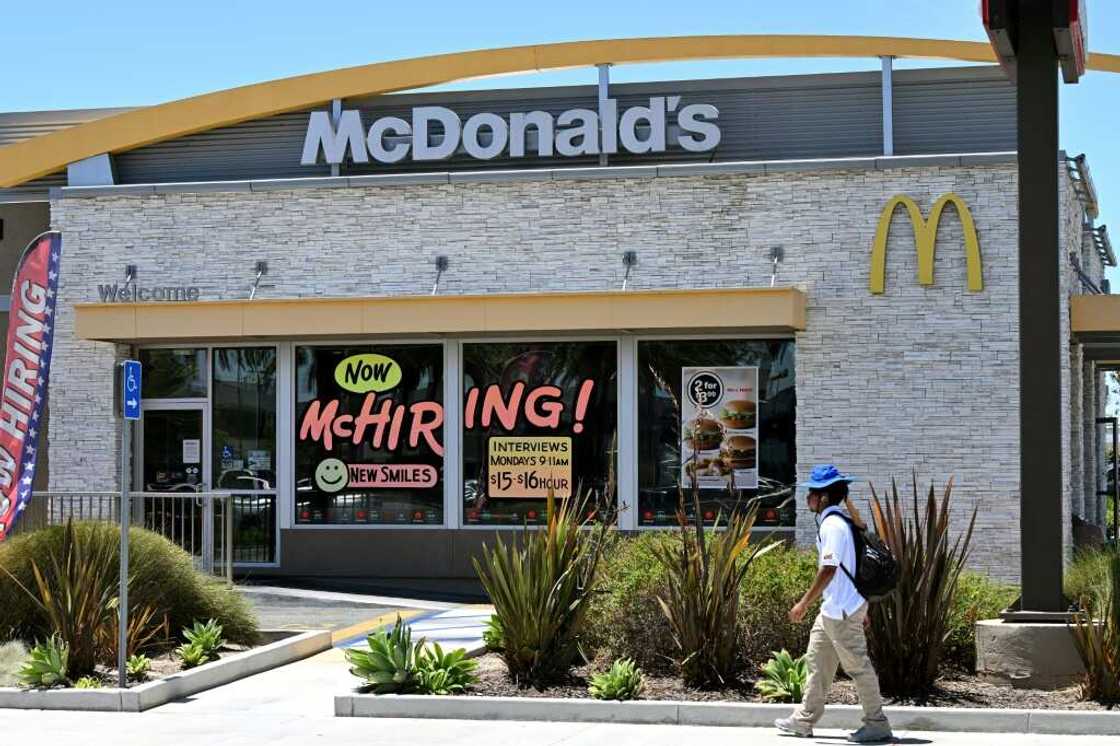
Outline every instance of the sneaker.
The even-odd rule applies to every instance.
[[[889,742],[893,740],[893,734],[889,726],[871,726],[865,725],[858,730],[847,737],[847,742],[860,744],[883,743]]]
[[[813,731],[811,726],[800,722],[790,717],[791,718],[778,719],[774,721],[774,725],[781,733],[798,737],[809,738],[813,737]]]

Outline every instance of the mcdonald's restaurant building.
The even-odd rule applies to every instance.
[[[892,480],[954,481],[957,523],[978,510],[973,566],[1011,580],[1020,568],[1019,497],[1019,376],[1015,92],[998,67],[977,66],[878,72],[343,97],[324,87],[316,103],[156,138],[142,109],[0,114],[0,156],[46,137],[55,152],[71,133],[116,144],[54,169],[0,189],[2,267],[11,267],[29,238],[51,227],[63,235],[49,405],[49,475],[38,476],[43,493],[117,490],[122,425],[114,410],[113,368],[126,357],[143,362],[143,413],[133,437],[131,485],[144,492],[233,491],[235,557],[244,572],[323,577],[470,578],[472,554],[498,530],[520,530],[542,523],[546,494],[589,496],[588,509],[632,532],[674,526],[679,484],[698,484],[705,521],[757,496],[760,529],[810,545],[815,525],[793,487],[818,462],[834,462],[857,475],[860,498]],[[1063,499],[1066,543],[1103,526],[1104,368],[1090,342],[1113,257],[1084,156],[1055,161],[1060,176],[1062,238],[1052,258],[1063,268]]]

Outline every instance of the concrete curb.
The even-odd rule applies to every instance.
[[[293,635],[248,651],[227,656],[202,666],[128,689],[110,688],[87,690],[64,689],[28,690],[13,688],[0,688],[0,708],[23,709],[140,712],[181,698],[308,657],[331,648],[331,633],[327,631],[309,631]]]
[[[371,717],[535,721],[598,722],[750,727],[771,727],[775,719],[790,714],[791,705],[743,703],[656,701],[608,702],[588,699],[348,694],[335,697],[335,717]],[[885,707],[895,732],[916,731],[1101,735],[1120,735],[1120,713],[1096,711],[1056,711],[915,707]],[[819,728],[854,729],[860,726],[861,708],[851,705],[829,706]]]

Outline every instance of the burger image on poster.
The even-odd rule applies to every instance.
[[[756,439],[747,435],[731,435],[721,446],[721,458],[724,464],[730,469],[737,470],[754,469],[756,465]]]
[[[728,428],[734,430],[748,430],[753,429],[756,423],[756,402],[745,399],[732,399],[723,403],[719,417],[720,421]]]
[[[689,447],[695,451],[702,451],[719,449],[724,434],[723,427],[714,419],[700,415],[688,424],[685,435]]]
[[[346,487],[348,482],[348,472],[346,464],[337,458],[329,458],[320,462],[316,468],[314,475],[316,484],[322,492],[332,493],[337,492]]]

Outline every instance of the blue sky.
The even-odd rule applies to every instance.
[[[699,2],[651,0],[566,0],[554,3],[495,0],[472,2],[381,3],[374,0],[287,1],[205,0],[182,2],[60,0],[53,2],[8,2],[0,15],[0,70],[4,70],[0,111],[143,105],[280,77],[417,55],[531,43],[634,36],[737,33],[859,34],[985,40],[975,0],[703,0]],[[1120,74],[1090,73],[1078,86],[1062,86],[1062,146],[1072,153],[1087,152],[1102,203],[1101,223],[1120,213],[1120,151],[1113,145],[1120,99]],[[620,81],[877,69],[878,60],[797,59],[629,66],[614,69],[611,80]],[[1120,4],[1114,0],[1089,0],[1089,44],[1094,51],[1120,53]],[[493,79],[447,87],[472,88],[594,82],[593,69]],[[931,62],[902,60],[900,67],[927,66]],[[1115,231],[1120,250],[1120,223]]]

